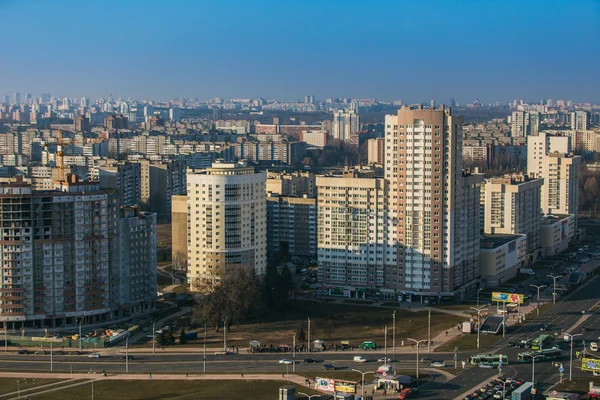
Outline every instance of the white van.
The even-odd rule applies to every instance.
[[[366,363],[367,361],[364,357],[360,356],[354,356],[353,361],[356,363]]]
[[[598,347],[597,342],[593,342],[591,343],[590,344],[590,350],[595,352],[598,351]]]

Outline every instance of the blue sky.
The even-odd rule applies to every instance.
[[[396,0],[236,0],[198,1],[110,0],[0,0],[0,95],[16,92],[47,93],[77,97],[121,96],[142,99],[167,99],[177,97],[265,97],[293,100],[312,94],[321,99],[328,97],[374,97],[385,100],[446,102],[452,97],[464,103],[479,99],[485,102],[516,99],[537,100],[544,98],[600,102],[600,2],[596,0],[462,0],[458,1]]]

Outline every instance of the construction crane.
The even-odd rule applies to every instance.
[[[63,140],[62,134],[62,130],[58,130],[57,139],[56,165],[59,170],[58,179],[60,181],[65,181],[64,166],[64,157],[63,144],[72,144],[72,139]]]

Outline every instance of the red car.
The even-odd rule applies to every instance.
[[[410,398],[415,392],[417,391],[411,388],[405,388],[399,393],[398,398],[402,400]]]

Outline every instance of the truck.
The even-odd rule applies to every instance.
[[[533,386],[532,382],[525,382],[525,383],[516,389],[512,392],[511,400],[528,400],[530,399]]]

